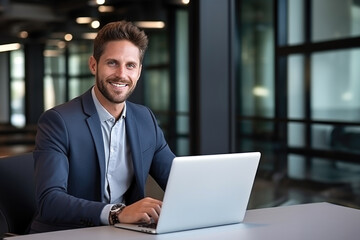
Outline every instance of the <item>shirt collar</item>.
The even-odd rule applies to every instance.
[[[101,104],[97,98],[95,94],[94,86],[91,91],[92,97],[98,114],[101,122],[104,122],[110,120],[115,121],[115,119]],[[124,102],[124,107],[121,115],[120,118],[125,118],[126,116],[126,102]]]

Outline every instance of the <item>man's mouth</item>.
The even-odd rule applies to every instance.
[[[115,83],[111,82],[110,84],[116,87],[125,87],[129,85],[125,83]]]

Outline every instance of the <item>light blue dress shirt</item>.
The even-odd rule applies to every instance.
[[[126,112],[126,102],[120,118],[117,121],[101,104],[97,99],[93,87],[92,92],[92,97],[100,119],[104,145],[106,163],[105,164],[105,188],[103,199],[102,201],[108,203],[103,210],[100,217],[103,224],[108,224],[108,218],[110,210],[113,204],[120,203],[124,203],[123,195],[124,195],[130,186],[134,173],[132,162],[130,149],[127,143],[125,122]]]

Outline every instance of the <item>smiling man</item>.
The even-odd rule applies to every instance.
[[[110,113],[116,117],[118,117],[123,108],[125,100],[129,97],[134,90],[141,73],[140,50],[134,44],[127,40],[121,40],[119,41],[114,41],[108,42],[101,57],[97,59],[93,56],[90,57],[89,64],[91,72],[96,76],[95,94],[101,103]]]
[[[131,223],[142,221],[149,222],[157,220],[161,211],[162,201],[144,196],[146,179],[150,174],[165,191],[166,185],[174,155],[168,145],[153,113],[144,106],[126,101],[136,87],[142,68],[142,62],[148,42],[147,35],[129,22],[121,21],[107,24],[99,32],[94,42],[94,51],[89,60],[89,69],[95,77],[95,85],[84,94],[66,103],[45,112],[39,119],[34,153],[35,165],[36,193],[38,210],[30,229],[31,233],[113,224],[118,222]]]

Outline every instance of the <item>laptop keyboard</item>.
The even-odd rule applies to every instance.
[[[155,223],[143,223],[137,226],[147,228],[156,229],[157,224]]]

